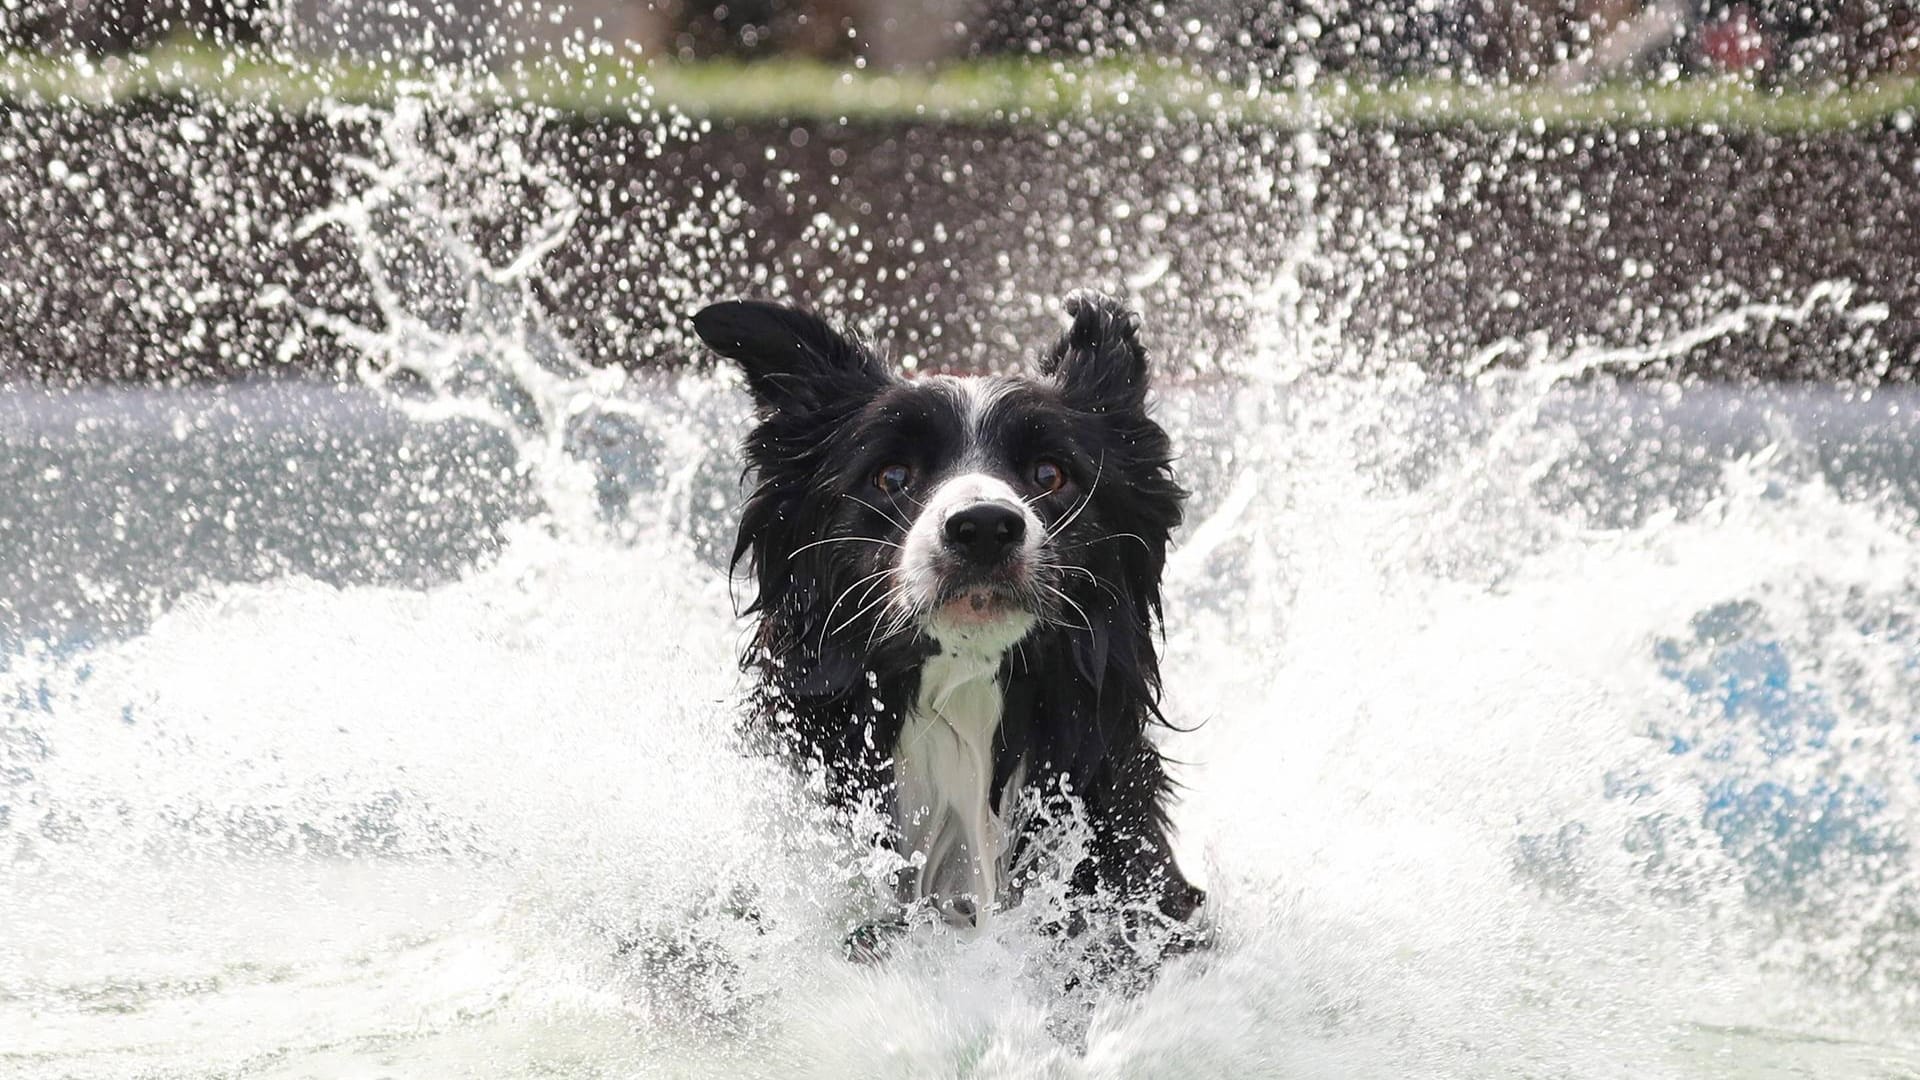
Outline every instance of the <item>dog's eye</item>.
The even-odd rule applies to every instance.
[[[1047,459],[1042,459],[1033,466],[1032,479],[1039,488],[1049,494],[1057,492],[1065,486],[1068,478],[1066,472],[1057,462]]]
[[[912,469],[905,464],[894,463],[882,467],[874,473],[873,484],[882,492],[891,495],[904,491],[913,478]]]

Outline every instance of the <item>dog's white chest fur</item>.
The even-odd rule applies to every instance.
[[[942,644],[942,652],[923,665],[918,697],[903,726],[894,754],[895,810],[905,856],[920,863],[909,899],[933,898],[949,907],[962,896],[971,896],[975,915],[960,908],[946,913],[959,922],[985,916],[998,894],[1008,852],[1007,819],[1021,779],[1013,776],[1006,788],[1001,814],[996,815],[992,805],[995,736],[1002,717],[1003,693],[997,679],[1006,642],[964,638]]]

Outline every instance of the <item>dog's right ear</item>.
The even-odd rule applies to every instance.
[[[836,402],[869,397],[887,383],[890,377],[873,354],[814,315],[771,302],[735,300],[708,305],[693,317],[693,326],[704,343],[716,353],[740,364],[752,395],[761,412],[809,412]]]

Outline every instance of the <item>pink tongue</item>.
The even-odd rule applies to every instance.
[[[961,622],[986,622],[998,615],[1003,606],[1002,602],[990,589],[974,589],[953,598],[945,606],[948,617]]]

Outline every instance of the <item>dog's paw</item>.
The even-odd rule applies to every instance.
[[[1211,922],[1203,918],[1196,918],[1177,923],[1167,929],[1161,943],[1160,956],[1164,959],[1210,950],[1215,943],[1215,932]]]
[[[1189,920],[1202,908],[1206,901],[1206,894],[1203,889],[1183,882],[1179,882],[1166,889],[1161,898],[1159,906],[1161,912],[1170,919],[1184,922]]]
[[[1159,910],[1164,919],[1161,952],[1162,958],[1182,955],[1210,948],[1214,941],[1214,931],[1206,909],[1207,893],[1200,888],[1184,882],[1177,882],[1167,889],[1160,899]]]

